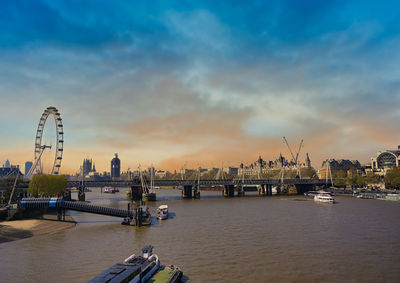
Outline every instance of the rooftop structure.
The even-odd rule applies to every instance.
[[[378,151],[376,157],[371,157],[371,166],[373,171],[376,172],[383,174],[386,174],[387,171],[392,169],[394,167],[398,167],[400,164],[400,145],[399,145],[397,150],[392,150]]]

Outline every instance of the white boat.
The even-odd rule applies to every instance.
[[[102,273],[96,277],[89,281],[90,283],[105,282],[125,282],[138,283],[147,282],[160,268],[160,262],[157,255],[152,253],[153,246],[145,246],[142,251],[142,255],[140,256],[134,254],[127,258],[122,262],[116,264]]]
[[[166,205],[161,205],[157,210],[157,218],[161,220],[167,219],[168,217],[168,206]]]
[[[314,196],[314,201],[322,202],[327,203],[334,203],[335,201],[331,194],[327,192],[322,191],[318,194]]]

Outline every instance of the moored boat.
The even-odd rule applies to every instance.
[[[105,187],[104,189],[104,193],[115,193],[116,192],[114,188],[110,187]]]
[[[142,225],[151,225],[151,215],[149,211],[149,208],[146,206],[141,206],[142,214]]]
[[[387,200],[399,201],[400,199],[400,194],[387,194],[385,197],[386,201]]]
[[[171,265],[167,266],[162,266],[153,277],[149,279],[150,280],[146,283],[171,283],[180,282],[180,280],[183,274],[181,270],[178,267]]]
[[[304,195],[307,196],[313,197],[320,194],[320,192],[318,191],[307,191],[309,192],[305,192]]]
[[[168,219],[168,205],[162,205],[158,207],[157,212],[157,218],[161,220]]]

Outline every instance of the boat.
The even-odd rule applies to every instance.
[[[399,201],[400,199],[400,194],[387,194],[385,197],[386,200]]]
[[[169,219],[168,218],[168,205],[162,205],[158,207],[157,212],[157,218],[161,220]]]
[[[110,187],[105,187],[104,189],[104,193],[115,193],[116,192],[114,188]]]
[[[180,280],[183,274],[181,270],[177,267],[173,265],[168,265],[170,266],[161,266],[160,268],[154,276],[147,281],[147,283],[169,283],[180,282]]]
[[[334,203],[335,201],[334,199],[329,192],[320,191],[319,194],[315,195],[314,197],[314,201],[322,202],[327,203]]]
[[[143,193],[142,195],[142,199],[144,202],[149,201],[156,201],[156,193],[152,193],[148,192],[150,193]]]
[[[151,225],[151,215],[149,211],[149,208],[146,206],[140,206],[140,207],[142,211],[142,225]]]
[[[140,256],[133,254],[127,258],[122,262],[116,264],[89,281],[91,283],[104,283],[108,282],[113,283],[120,283],[124,282],[139,283],[149,282],[154,283],[175,283],[180,282],[183,272],[177,267],[172,265],[166,266],[162,266],[157,255],[153,254],[153,246],[149,245],[144,247]]]
[[[305,192],[304,195],[307,196],[312,196],[313,197],[320,194],[320,192],[318,191],[307,191],[309,192]]]
[[[118,283],[123,282],[131,282],[133,283],[146,282],[157,272],[160,267],[160,262],[157,255],[152,253],[153,246],[145,246],[142,250],[141,257],[133,254],[127,258],[122,262],[116,264],[91,280],[89,282],[93,283],[106,282]]]

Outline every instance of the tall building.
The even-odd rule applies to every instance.
[[[83,164],[82,171],[83,169],[83,176],[85,176],[89,174],[91,171],[92,173],[92,159],[84,159]]]
[[[119,178],[120,176],[120,160],[117,153],[115,153],[115,157],[111,160],[111,177],[114,178]]]
[[[10,161],[8,160],[7,159],[4,165],[4,168],[11,168]]]
[[[28,173],[33,165],[34,164],[30,161],[26,161],[28,162],[25,162],[25,175],[26,177]]]

